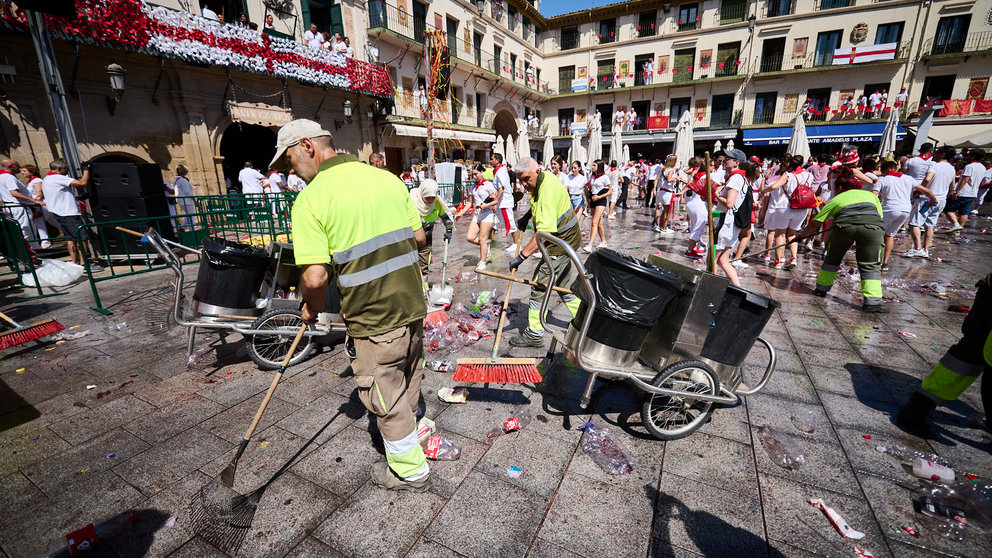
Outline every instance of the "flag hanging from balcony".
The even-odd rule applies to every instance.
[[[896,54],[898,47],[898,43],[886,43],[882,44],[861,46],[855,46],[835,49],[833,57],[832,65],[843,65],[895,59]]]

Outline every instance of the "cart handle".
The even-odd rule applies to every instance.
[[[734,390],[734,394],[741,396],[747,396],[755,394],[763,388],[770,379],[775,367],[777,358],[775,349],[769,342],[758,336],[757,341],[763,344],[769,352],[769,362],[761,379],[755,386],[747,390]]]

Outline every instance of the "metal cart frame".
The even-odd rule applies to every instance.
[[[624,359],[621,351],[609,347],[587,337],[597,303],[590,276],[574,249],[562,240],[545,232],[537,231],[538,247],[544,259],[539,265],[549,265],[548,285],[555,285],[556,276],[546,244],[552,243],[562,248],[577,272],[577,283],[585,293],[583,299],[587,307],[581,324],[577,330],[571,324],[566,334],[549,327],[546,316],[553,289],[547,288],[541,305],[540,316],[542,327],[554,335],[547,355],[552,356],[557,345],[561,345],[564,357],[590,374],[580,400],[582,408],[588,408],[597,379],[629,381],[646,393],[647,398],[663,397],[689,405],[699,402],[706,408],[695,426],[676,436],[669,436],[651,429],[642,411],[642,419],[653,435],[662,439],[675,439],[687,435],[707,421],[713,404],[736,405],[741,397],[755,394],[767,384],[775,367],[776,355],[774,347],[759,336],[757,340],[768,352],[769,361],[759,381],[752,387],[744,385],[741,368],[712,361],[701,356],[702,346],[712,320],[712,308],[720,306],[728,281],[724,278],[665,260],[655,261],[681,277],[683,281],[683,293],[672,301],[659,323],[650,333],[637,359]],[[692,368],[694,374],[709,376],[710,393],[665,387],[660,381],[667,371],[679,366]],[[625,360],[633,360],[628,364],[616,364]]]
[[[174,284],[175,289],[172,306],[172,315],[177,325],[187,328],[188,332],[187,347],[187,358],[193,354],[196,330],[203,329],[231,331],[245,336],[251,349],[256,336],[277,337],[285,342],[287,351],[298,331],[298,327],[259,328],[258,325],[265,323],[275,315],[285,315],[286,319],[291,320],[294,315],[299,325],[299,310],[274,306],[271,299],[262,315],[231,316],[194,313],[193,317],[189,318],[183,313],[184,301],[183,291],[185,283],[182,261],[170,247],[200,254],[200,250],[163,239],[155,229],[149,229],[144,237],[166,262],[173,271],[175,276]],[[305,333],[306,341],[298,350],[291,364],[304,360],[313,348],[313,338],[346,331],[344,327],[333,325],[326,321],[312,326]],[[260,359],[254,350],[250,350],[251,357],[264,369],[274,369],[280,367],[282,358]],[[251,325],[246,328],[244,324],[250,321]]]

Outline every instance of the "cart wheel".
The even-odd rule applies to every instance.
[[[284,358],[294,339],[294,335],[271,335],[258,334],[247,337],[249,354],[256,364],[263,370],[275,370],[281,367]],[[302,322],[300,310],[291,309],[273,309],[265,313],[252,323],[251,329],[267,329],[298,330]],[[306,359],[314,349],[315,345],[312,337],[304,337],[297,349],[295,356],[290,360],[290,367]]]
[[[661,440],[674,440],[682,438],[690,434],[707,422],[712,411],[712,403],[684,397],[648,394],[643,403],[641,413],[642,421],[646,429],[655,437]],[[717,395],[719,391],[719,382],[713,370],[703,362],[692,360],[678,362],[667,367],[657,374],[651,384],[656,387],[708,395]]]

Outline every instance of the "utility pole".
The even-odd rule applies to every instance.
[[[54,119],[62,150],[62,154],[75,176],[81,176],[81,158],[66,101],[65,93],[56,58],[43,14],[36,11],[27,11],[29,29],[39,60],[40,68],[45,90]]]
[[[428,151],[427,164],[427,177],[431,179],[435,179],[435,149],[433,141],[433,112],[435,97],[433,92],[434,82],[434,75],[430,51],[435,34],[435,32],[426,32],[424,46],[427,85],[426,89],[427,99],[427,147]]]

